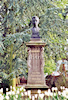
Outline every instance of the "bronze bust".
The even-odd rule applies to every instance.
[[[31,38],[40,38],[39,33],[40,28],[38,26],[39,22],[39,18],[37,16],[33,16],[35,17],[32,17],[32,21],[33,27],[31,30],[32,30],[32,34]]]

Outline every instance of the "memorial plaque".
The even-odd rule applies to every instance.
[[[42,57],[42,53],[43,47],[40,47],[38,44],[38,47],[33,46],[33,47],[27,49],[29,49],[28,52],[29,56],[28,54],[28,74],[29,72],[28,77],[28,84],[45,84],[44,81],[45,83],[44,79],[43,68],[45,66],[42,65],[42,61],[45,62],[43,60],[45,59]]]

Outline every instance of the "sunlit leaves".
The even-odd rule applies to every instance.
[[[1,6],[4,7],[4,2],[6,6],[6,8],[4,9],[2,8],[2,13],[1,13],[3,18],[2,19],[2,33],[5,34],[6,34],[0,42],[1,51],[0,49],[0,51],[1,53],[3,49],[4,51],[4,53],[1,66],[3,67],[1,68],[5,68],[9,67],[10,63],[10,59],[8,59],[12,57],[10,57],[11,49],[11,45],[13,45],[12,58],[12,66],[13,68],[18,65],[18,70],[16,70],[18,74],[18,71],[22,71],[20,69],[22,66],[22,64],[20,64],[17,58],[22,59],[20,60],[25,61],[22,63],[26,63],[27,58],[27,54],[25,42],[28,42],[30,39],[31,33],[30,29],[31,31],[32,24],[29,28],[29,24],[32,18],[32,16],[36,16],[35,15],[39,17],[40,21],[39,25],[40,29],[40,35],[42,39],[46,44],[47,46],[45,48],[45,53],[44,55],[46,60],[51,59],[56,62],[57,60],[61,58],[62,59],[65,55],[66,51],[63,49],[65,44],[66,44],[66,40],[68,36],[68,31],[67,18],[67,14],[65,19],[65,17],[64,17],[67,11],[67,0],[61,0],[63,1],[57,0],[9,0],[2,0],[1,4],[3,5]],[[24,73],[25,73],[26,65],[24,65],[23,72]],[[8,72],[10,72],[5,70],[7,74]],[[50,62],[46,62],[48,63],[52,64]],[[4,47],[5,45],[5,49]],[[53,65],[54,67],[54,64]]]
[[[4,52],[5,47],[4,46],[2,41],[3,37],[2,39],[2,34],[0,32],[0,53],[3,54]]]

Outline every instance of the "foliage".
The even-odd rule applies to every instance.
[[[2,34],[0,32],[0,53],[3,54],[5,52],[3,51],[5,48],[2,41]]]
[[[45,63],[44,69],[44,73],[48,73],[49,75],[53,73],[52,72],[56,69],[56,66],[54,60],[50,59],[51,60],[47,60]]]
[[[50,68],[50,73],[54,70],[55,62],[57,62],[57,60],[62,58],[65,57],[66,57],[66,50],[64,50],[64,45],[66,45],[66,39],[68,38],[68,34],[67,12],[68,7],[66,6],[67,2],[67,0],[58,1],[52,0],[1,0],[1,30],[0,37],[1,35],[0,42],[0,75],[7,78],[10,77],[15,77],[18,73],[18,75],[22,73],[26,76],[27,67],[26,63],[27,57],[27,49],[25,45],[25,43],[29,41],[31,33],[31,29],[32,25],[30,27],[29,24],[30,23],[32,16],[33,16],[37,15],[40,19],[39,28],[40,26],[40,35],[42,39],[46,44],[44,58],[45,56],[45,62],[46,60],[45,66],[48,66],[44,70],[45,73],[47,68],[47,72]],[[48,60],[51,59],[51,61]],[[51,69],[52,67],[52,71]],[[49,66],[51,67],[48,67]]]
[[[24,37],[26,42],[29,40],[29,35],[28,34],[18,33],[17,34],[7,35],[8,36],[4,38],[6,39],[3,39],[3,41],[5,48],[4,52],[7,54],[4,56],[4,60],[3,62],[3,57],[1,57],[1,64],[0,68],[1,72],[0,75],[1,73],[4,78],[8,78],[13,75],[15,75],[12,77],[16,77],[16,74],[18,77],[19,73],[18,75],[19,72],[22,73],[22,70],[24,75],[26,78],[26,74],[25,76],[26,73],[24,73],[26,70],[27,69],[26,65],[27,67],[26,62],[26,58],[25,61],[22,57],[22,59],[18,58],[18,55],[15,53],[19,53],[17,51],[21,46],[22,44],[23,46],[23,39]],[[10,66],[12,62],[12,69],[10,69]],[[27,39],[28,36],[28,40]],[[11,51],[12,49],[12,53]],[[12,56],[12,60],[11,58]]]

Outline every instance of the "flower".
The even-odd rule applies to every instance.
[[[67,95],[68,93],[68,88],[65,89],[66,93]]]
[[[15,87],[13,87],[13,90],[16,91]]]
[[[62,89],[64,90],[65,88],[63,85]]]
[[[27,92],[29,97],[31,95],[31,91],[29,90]]]
[[[0,100],[4,100],[4,97],[2,96],[0,96]]]
[[[18,89],[16,93],[19,94],[19,90]]]
[[[54,90],[57,91],[59,89],[56,87],[54,87]]]
[[[58,95],[61,95],[61,93],[62,92],[58,91]]]
[[[44,96],[46,97],[47,96],[49,99],[50,100],[50,98],[52,98],[53,96],[57,96],[58,95],[58,99],[61,99],[59,97],[61,97],[62,96],[64,98],[64,100],[67,100],[68,99],[68,88],[65,88],[65,87],[61,86],[62,89],[63,90],[63,92],[57,91],[57,87],[54,87],[52,88],[52,91],[55,91],[55,92],[51,92],[51,90],[49,88],[48,91],[45,91],[45,93],[41,93],[41,90],[36,91],[38,92],[38,94],[35,94],[33,96],[31,95],[31,90],[28,90],[28,91],[19,91],[23,89],[25,90],[22,86],[21,88],[17,88],[17,90],[15,89],[15,87],[13,89],[15,89],[16,91],[12,91],[11,89],[10,91],[6,92],[6,96],[4,97],[4,95],[2,93],[3,92],[3,88],[2,89],[0,89],[0,91],[1,93],[0,93],[0,100],[4,100],[5,98],[6,100],[10,100],[10,97],[13,96],[13,100],[17,100],[19,98],[20,99],[19,97],[19,94],[21,94],[22,98],[23,96],[28,96],[28,98],[31,100],[32,97],[32,100],[34,100],[37,99],[37,97],[39,97],[39,99],[41,99],[42,100],[44,98]],[[8,88],[5,89],[8,90]],[[11,88],[13,88],[11,87]],[[56,91],[57,91],[57,92]],[[16,93],[16,94],[15,94]]]
[[[52,92],[55,91],[59,90],[56,88],[58,87],[52,87]]]
[[[46,91],[45,90],[45,95],[48,96],[48,92]]]
[[[21,91],[24,89],[21,87],[20,90]]]
[[[8,88],[6,88],[6,91],[8,91]]]
[[[53,93],[54,96],[56,96],[56,93]]]
[[[48,89],[47,96],[51,96],[52,98],[53,95],[53,91],[52,93],[50,89]]]
[[[12,86],[10,86],[11,91],[12,90]]]
[[[12,93],[12,91],[7,92],[7,95],[11,95]]]
[[[66,95],[66,99],[68,100],[68,95]]]
[[[9,100],[9,96],[6,95],[6,97],[4,97],[8,100]]]
[[[37,96],[39,95],[35,94],[35,98],[39,97]]]
[[[63,89],[64,91],[65,87],[64,86],[60,86],[61,90]]]
[[[48,93],[52,92],[50,91],[52,90],[48,89]]]
[[[0,93],[3,93],[3,88],[1,88],[0,91]]]
[[[2,95],[3,94],[0,94],[0,98]]]
[[[29,95],[30,100],[31,99],[31,95]]]
[[[21,93],[22,96],[25,96],[23,95],[25,94]]]
[[[32,96],[32,100],[35,100],[34,96]]]
[[[15,93],[16,92],[12,91],[12,95],[15,95]]]
[[[50,94],[51,98],[53,95],[52,91]]]
[[[17,99],[18,97],[18,95],[14,95],[16,96]]]
[[[27,96],[27,92],[24,92],[25,96]]]
[[[53,88],[52,86],[52,93],[55,89],[54,86]]]
[[[25,88],[24,91],[26,91]]]
[[[41,92],[41,90],[38,90],[39,95]]]
[[[62,93],[62,96],[66,97],[66,92],[65,89]]]
[[[39,94],[39,96],[42,100],[44,96],[44,94]]]
[[[9,95],[9,92],[6,92],[6,95]]]
[[[14,96],[13,100],[17,100]]]

